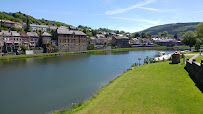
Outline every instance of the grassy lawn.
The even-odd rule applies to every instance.
[[[192,58],[194,56],[185,56],[185,60]]]
[[[183,52],[186,54],[199,54],[200,52],[200,51],[192,50],[194,51]],[[200,49],[201,51],[203,54],[203,49]]]
[[[71,110],[62,111],[60,112],[55,112],[59,114],[62,113],[84,113],[89,114],[102,113],[106,114],[107,113],[124,113],[128,114],[139,113],[184,113],[203,114],[203,95],[199,89],[198,89],[190,78],[188,74],[184,69],[185,65],[179,64],[169,64],[169,60],[165,62],[161,62],[148,65],[143,65],[139,67],[136,67],[132,70],[130,70],[120,76],[111,82],[111,83],[104,87],[95,95],[89,100],[84,103],[81,107]]]
[[[196,58],[196,60],[199,64],[201,61],[202,59],[203,61],[203,55],[199,56]]]

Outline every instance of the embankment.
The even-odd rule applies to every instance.
[[[8,60],[17,59],[28,58],[41,57],[56,56],[68,55],[75,54],[91,53],[101,53],[110,51],[113,52],[126,51],[141,50],[163,50],[167,48],[164,46],[159,46],[157,47],[144,47],[128,48],[120,48],[114,49],[98,50],[91,50],[83,51],[69,52],[65,52],[49,53],[34,54],[30,55],[18,55],[8,56],[4,56],[0,57],[0,60]]]

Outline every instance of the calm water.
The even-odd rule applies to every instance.
[[[94,93],[111,80],[120,74],[126,69],[130,67],[133,62],[138,62],[138,58],[142,58],[141,63],[143,63],[143,59],[147,56],[153,57],[157,50],[153,50],[147,51],[134,51],[114,53],[108,53],[96,55],[77,55],[65,56],[46,58],[32,58],[20,60],[8,61],[0,62],[0,114],[40,114],[49,113],[53,111],[53,110],[62,109],[66,107],[70,107],[72,102],[77,102],[80,100],[86,100]],[[167,53],[171,53],[173,51],[164,51]]]

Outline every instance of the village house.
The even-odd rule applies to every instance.
[[[27,36],[28,34],[30,41],[30,45],[29,43],[30,47],[35,47],[39,46],[39,37],[37,33],[35,32],[27,32]]]
[[[19,33],[16,31],[11,31],[11,35],[12,39],[11,41],[13,41],[14,49],[18,49],[22,44],[22,40]]]
[[[46,32],[43,32],[40,36],[41,41],[42,39],[42,45],[47,44],[50,42],[51,42],[52,38],[52,35]]]
[[[48,25],[42,25],[30,24],[30,26],[33,32],[34,31],[47,31],[49,29]]]
[[[26,46],[26,48],[27,46],[29,50],[29,45],[30,41],[29,37],[26,32],[19,32],[20,34],[20,36],[22,40],[22,45]]]
[[[2,20],[4,19],[0,20],[0,27],[2,22],[3,25],[4,23],[6,27],[11,28],[13,26],[17,28],[23,28],[23,25],[21,23],[15,22],[8,20]]]
[[[0,30],[0,54],[2,52],[4,44],[3,39],[3,34]]]
[[[129,46],[129,38],[124,36],[117,36],[112,39],[113,41],[113,43],[111,43],[115,46],[117,46],[117,48],[128,48]]]
[[[13,40],[11,34],[11,32],[9,31],[2,31],[3,40],[4,44],[4,46],[2,50],[4,51],[2,52],[12,52],[14,49]]]
[[[95,46],[96,44],[96,38],[94,37],[90,37],[90,42],[94,44]]]
[[[98,37],[100,38],[96,38],[96,44],[99,45],[104,45],[108,44],[108,39],[103,37]]]
[[[78,28],[76,27],[71,26],[70,25],[69,30],[75,31],[78,31]]]
[[[57,29],[54,33],[54,40],[57,40],[57,43],[59,51],[62,52],[78,51],[83,51],[87,50],[87,38],[86,34],[80,31],[71,31],[67,29]]]

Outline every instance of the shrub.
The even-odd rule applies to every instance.
[[[93,50],[94,49],[94,45],[95,44],[92,43],[88,44],[87,49],[88,50]]]
[[[29,49],[24,45],[21,45],[20,47],[25,53],[25,50]]]
[[[72,103],[72,108],[75,109],[83,105],[84,103],[83,99],[82,101],[81,99],[79,103]]]

